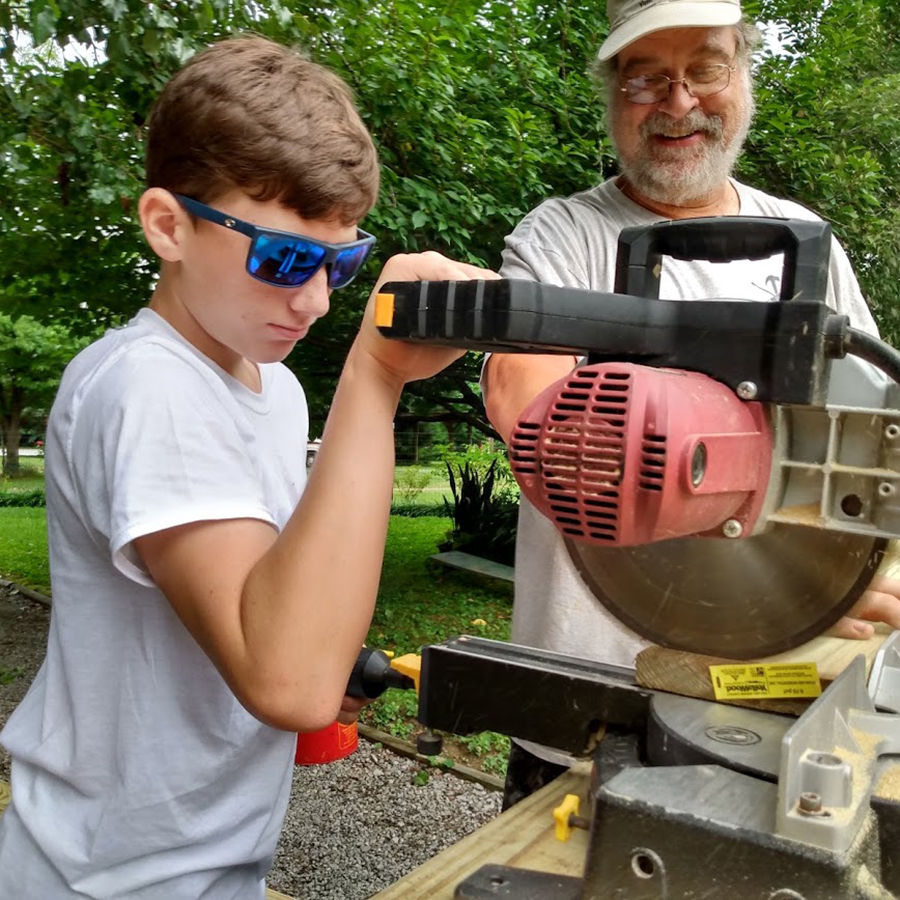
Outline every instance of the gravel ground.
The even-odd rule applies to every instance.
[[[295,768],[291,799],[269,886],[300,900],[363,900],[383,889],[500,812],[501,795],[445,772],[430,769],[427,784],[414,784],[420,765],[362,740],[355,754],[329,765]],[[0,581],[0,682],[8,680],[9,672],[18,676],[9,684],[0,683],[0,728],[24,695],[44,656],[50,610],[16,593]],[[0,780],[9,781],[9,757],[0,748]]]

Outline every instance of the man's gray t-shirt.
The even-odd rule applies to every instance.
[[[515,565],[515,597],[511,641],[614,665],[633,667],[636,654],[649,644],[615,618],[593,596],[572,564],[560,534],[552,523],[523,499],[520,510]],[[532,211],[506,240],[501,275],[506,278],[534,280],[549,284],[607,292],[613,291],[618,234],[624,227],[659,222],[660,217],[630,200],[609,180],[590,190],[562,199],[550,199]],[[779,297],[783,258],[779,256],[760,261],[741,260],[726,264],[664,259],[659,297],[683,300],[721,298],[773,301]],[[853,326],[874,334],[878,332],[843,248],[833,241],[826,301],[838,312],[848,315]],[[817,216],[796,203],[779,199],[733,181],[740,199],[740,215],[817,220]],[[523,742],[528,749],[551,761],[568,764],[571,757]]]

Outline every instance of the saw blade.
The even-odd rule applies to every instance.
[[[768,532],[744,539],[684,538],[627,548],[606,548],[565,540],[572,560],[596,598],[621,621],[645,638],[663,646],[726,658],[749,659],[778,653],[797,646],[821,634],[843,616],[866,589],[876,571],[888,541],[884,539],[780,523]]]

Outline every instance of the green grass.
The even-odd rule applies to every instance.
[[[394,505],[440,505],[444,497],[453,502],[446,468],[442,463],[432,465],[398,465],[395,470],[393,499]]]
[[[391,518],[377,606],[368,637],[369,644],[401,653],[417,651],[423,644],[437,642],[464,633],[502,640],[508,639],[511,608],[511,594],[509,586],[480,582],[464,574],[457,574],[429,561],[451,526],[451,520],[441,517],[408,518],[395,516]],[[477,620],[484,620],[484,625],[472,624]]]
[[[6,474],[0,475],[0,492],[25,492],[44,488],[44,459],[40,457],[20,457],[20,470],[15,476]]]
[[[14,508],[0,508],[0,574],[23,585],[49,595],[50,585],[45,510],[41,508]]]

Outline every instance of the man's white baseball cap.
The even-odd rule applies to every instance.
[[[608,60],[628,45],[649,34],[665,29],[685,27],[719,27],[737,24],[741,18],[740,0],[608,0],[607,10],[610,27],[609,35],[598,52],[598,58],[602,61]]]

